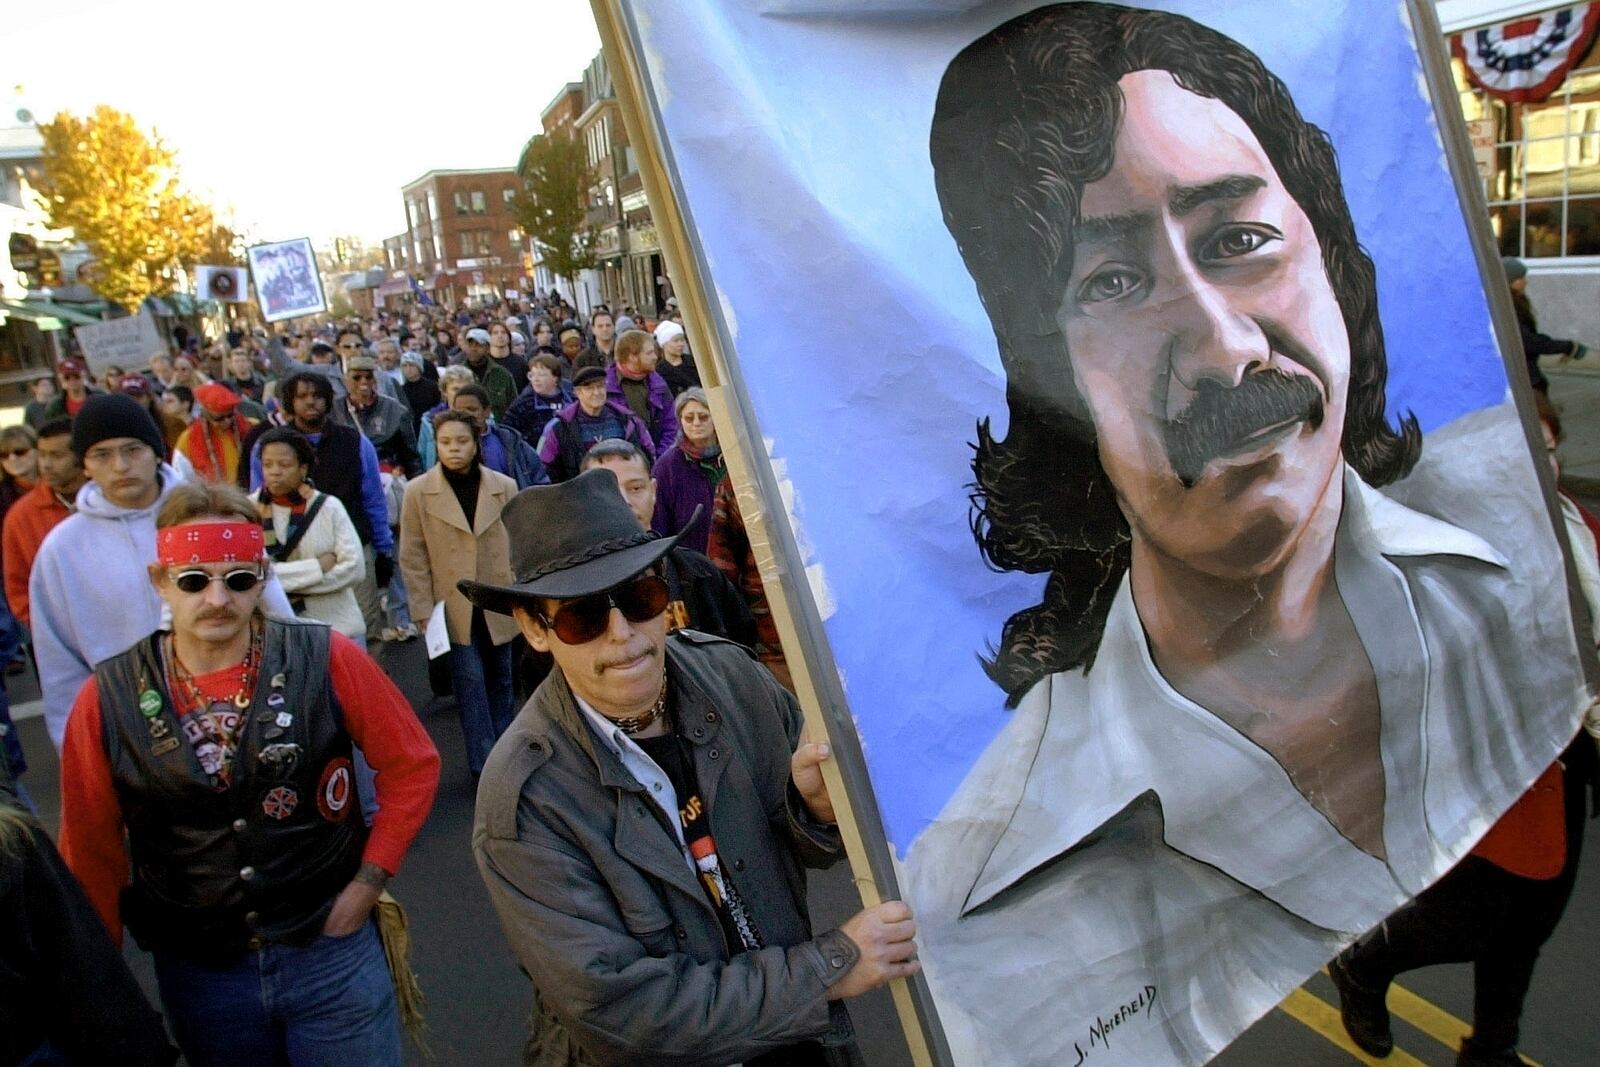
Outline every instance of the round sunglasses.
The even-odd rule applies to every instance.
[[[202,570],[186,570],[172,576],[173,584],[181,591],[187,594],[197,594],[206,591],[212,582],[221,581],[231,593],[247,593],[256,587],[264,579],[260,573],[247,569],[237,569],[222,575],[215,575]]]
[[[563,602],[551,617],[539,616],[542,622],[554,631],[558,638],[567,645],[584,644],[601,636],[608,629],[611,608],[615,606],[629,622],[644,622],[659,616],[668,606],[670,594],[667,584],[660,576],[650,574],[641,576],[604,592]]]

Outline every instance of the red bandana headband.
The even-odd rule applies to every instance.
[[[263,529],[259,524],[240,522],[196,522],[157,530],[158,563],[165,566],[233,562],[252,563],[260,561],[264,555]]]

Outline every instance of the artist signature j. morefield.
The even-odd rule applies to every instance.
[[[1157,996],[1157,986],[1145,985],[1135,998],[1121,1004],[1109,1016],[1097,1016],[1093,1024],[1089,1027],[1087,1047],[1076,1041],[1072,1044],[1078,1057],[1073,1067],[1079,1067],[1098,1049],[1110,1049],[1112,1032],[1141,1014],[1147,1014],[1153,1009]]]

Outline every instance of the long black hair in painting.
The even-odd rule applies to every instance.
[[[1014,705],[1031,685],[1052,673],[1092,666],[1114,595],[1130,563],[1130,532],[1098,456],[1095,430],[1075,385],[1057,315],[1073,265],[1072,235],[1084,186],[1108,173],[1123,103],[1117,80],[1132,71],[1167,70],[1184,89],[1226,104],[1249,126],[1313,228],[1351,341],[1351,376],[1342,444],[1344,457],[1368,484],[1381,487],[1407,474],[1421,453],[1421,429],[1412,415],[1391,429],[1385,415],[1386,362],[1373,263],[1358,243],[1329,138],[1300,115],[1286,87],[1239,43],[1189,19],[1168,13],[1087,2],[1045,6],[1005,23],[957,54],[940,82],[929,149],[942,211],[993,326],[1007,375],[1008,431],[1004,441],[993,438],[987,418],[977,426],[972,528],[984,557],[996,569],[1049,574],[1042,602],[1010,616],[986,669]]]

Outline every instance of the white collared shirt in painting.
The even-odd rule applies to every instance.
[[[1125,575],[1091,671],[1055,674],[1031,690],[936,822],[917,839],[906,858],[903,887],[918,917],[924,962],[957,1063],[990,1067],[1045,1063],[1164,1067],[1203,1063],[1352,939],[1449,869],[1570,741],[1585,703],[1562,564],[1515,411],[1501,406],[1459,420],[1429,437],[1416,472],[1382,494],[1347,469],[1334,563],[1336,581],[1374,670],[1380,703],[1386,862],[1355,847],[1304,797],[1269,753],[1167,684],[1154,666]]]

